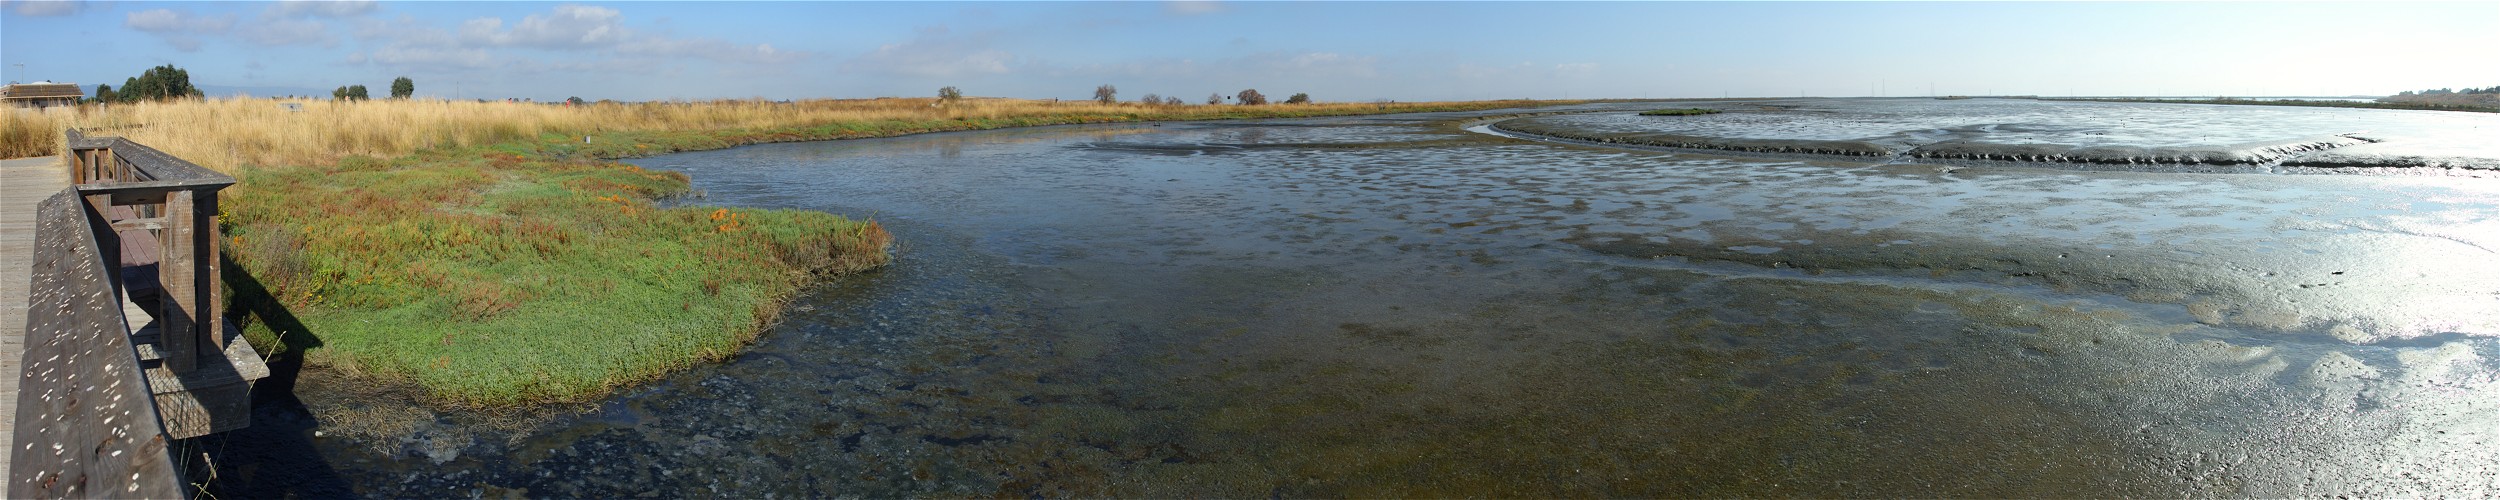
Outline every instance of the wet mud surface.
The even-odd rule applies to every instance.
[[[2282,107],[2252,110],[2250,106],[2068,102],[2019,99],[1802,99],[1755,102],[1703,104],[1724,114],[1661,117],[1637,116],[1637,109],[1515,120],[1494,125],[1501,131],[1596,143],[1752,152],[1844,155],[1991,165],[2075,166],[2099,170],[2332,173],[2347,169],[2464,170],[2456,173],[2488,176],[2500,167],[2500,115],[2481,113]]]
[[[313,464],[268,451],[230,451],[220,468],[236,496],[340,493],[395,497],[876,496],[2137,496],[2488,495],[2500,492],[2500,305],[2500,180],[2430,176],[2147,173],[1937,165],[1840,156],[1788,159],[1620,149],[1506,139],[1433,124],[1434,115],[1248,123],[1068,127],[749,147],[636,160],[642,166],[689,172],[710,204],[817,209],[879,219],[903,241],[895,266],[812,289],[760,343],[730,363],[699,368],[594,406],[501,431],[477,427],[470,416],[364,402],[387,399],[304,376],[291,402],[267,404],[253,430],[319,452]]]

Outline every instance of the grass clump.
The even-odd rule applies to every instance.
[[[7,109],[0,111],[0,158],[19,158],[54,155],[59,149],[61,124],[59,120],[39,110]]]
[[[437,405],[485,407],[588,400],[687,366],[730,356],[760,333],[790,297],[817,276],[866,270],[887,263],[892,237],[875,223],[808,211],[666,206],[662,201],[690,190],[684,174],[643,169],[607,160],[767,142],[882,137],[929,132],[1122,121],[1266,118],[1489,109],[1552,103],[1508,101],[1244,107],[1081,103],[964,98],[817,101],[606,104],[571,106],[417,100],[361,101],[184,100],[61,110],[9,128],[54,138],[70,126],[129,138],[239,178],[224,196],[223,243],[236,264],[226,270],[236,313],[255,345],[300,356],[309,364],[367,383],[414,386]]]
[[[267,298],[285,305],[309,332],[287,332],[266,323],[252,327],[256,346],[304,345],[284,335],[314,335],[320,347],[302,353],[307,361],[355,375],[415,383],[446,403],[487,406],[582,399],[696,363],[724,358],[749,341],[810,276],[865,270],[885,263],[891,238],[878,224],[807,211],[658,206],[654,201],[688,191],[686,176],[602,161],[545,159],[498,149],[462,148],[386,160],[352,159],[330,166],[245,169],[230,192],[224,223],[229,247]]]
[[[1682,108],[1678,109],[1664,109],[1645,111],[1639,113],[1640,116],[1683,116],[1704,115],[1721,113],[1721,110],[1701,108]]]

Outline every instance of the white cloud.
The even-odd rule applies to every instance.
[[[502,18],[477,18],[463,23],[459,31],[463,42],[476,45],[507,46],[559,49],[584,49],[610,47],[627,41],[631,32],[623,26],[621,12],[609,8],[568,4],[558,6],[548,15],[531,14],[509,29],[503,29]]]
[[[383,26],[369,26],[359,32],[359,37],[394,38],[406,43],[437,45],[447,44],[471,48],[519,48],[607,52],[615,55],[658,58],[686,58],[761,64],[788,63],[812,57],[812,52],[779,50],[768,44],[742,45],[715,38],[675,37],[635,30],[625,26],[623,12],[610,8],[568,4],[556,6],[550,13],[529,15],[508,27],[502,18],[476,18],[461,23],[455,36],[436,30],[428,32]]]
[[[158,36],[181,51],[190,52],[199,50],[203,44],[203,37],[224,35],[235,22],[232,16],[205,17],[168,9],[154,9],[127,14],[124,19],[126,27]]]
[[[377,10],[380,4],[367,0],[283,0],[274,5],[265,13],[273,15],[288,17],[320,17],[335,18],[359,16]]]
[[[337,39],[329,33],[328,26],[318,21],[303,19],[269,19],[265,18],[254,22],[241,24],[234,35],[247,42],[264,46],[275,46],[305,44],[335,45]]]
[[[496,67],[496,62],[492,55],[482,49],[446,47],[403,46],[393,45],[376,50],[368,56],[362,55],[351,56],[351,62],[369,61],[383,65],[440,71],[449,70],[486,69]]]
[[[950,37],[944,27],[922,28],[913,39],[902,43],[888,44],[854,58],[843,65],[843,69],[873,73],[930,78],[948,78],[1007,73],[1017,58],[1012,53],[992,47],[989,36]]]
[[[686,75],[688,62],[710,61],[742,64],[768,71],[815,56],[812,52],[783,50],[769,44],[746,45],[715,38],[677,36],[629,28],[625,14],[615,9],[567,4],[513,21],[488,16],[449,24],[429,24],[403,14],[392,19],[359,19],[352,33],[358,42],[374,49],[349,55],[346,64],[369,64],[417,77],[450,78],[474,83],[553,78],[585,78],[614,81],[618,76]],[[705,71],[731,71],[736,68],[700,68]]]
[[[369,5],[361,9],[332,5],[344,2],[280,2],[265,9],[253,20],[239,23],[235,15],[206,16],[168,9],[156,9],[130,13],[125,18],[125,27],[156,35],[183,51],[196,51],[209,38],[228,37],[257,46],[313,45],[336,46],[338,39],[331,32],[329,25],[309,17],[332,17],[372,10]],[[309,4],[313,7],[295,7],[299,4]]]
[[[155,9],[146,11],[134,12],[126,15],[125,26],[149,33],[174,33],[181,32],[204,33],[216,33],[225,31],[233,24],[232,16],[204,17],[168,9]]]
[[[1170,13],[1180,15],[1198,15],[1215,13],[1225,10],[1226,6],[1219,2],[1210,0],[1177,0],[1164,2],[1165,10]]]
[[[86,7],[87,2],[80,0],[8,0],[4,2],[9,10],[17,15],[33,17],[65,16],[78,13]]]

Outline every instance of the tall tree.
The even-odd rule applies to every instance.
[[[148,69],[139,76],[126,79],[125,84],[116,93],[116,97],[121,101],[164,100],[199,96],[203,93],[191,85],[186,71],[171,65],[165,65]]]
[[[414,88],[413,80],[405,76],[397,77],[392,83],[390,92],[393,99],[406,99],[413,96]]]

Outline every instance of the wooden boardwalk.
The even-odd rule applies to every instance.
[[[0,450],[12,449],[17,405],[29,288],[37,205],[45,198],[61,192],[70,185],[66,171],[57,157],[0,160]],[[0,471],[9,470],[9,453],[0,452]]]

